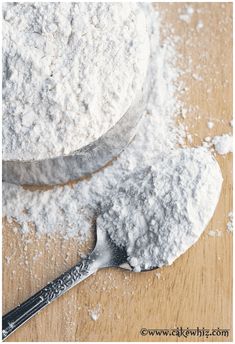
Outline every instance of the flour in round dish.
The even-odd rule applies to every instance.
[[[94,141],[100,137],[116,123],[133,103],[143,84],[148,63],[149,49],[149,42],[144,13],[136,3],[5,3],[3,7],[3,159],[8,160],[15,159],[19,160],[44,159],[69,154]]]

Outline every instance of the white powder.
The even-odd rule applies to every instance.
[[[187,139],[190,144],[193,142],[193,139],[191,134],[187,134]]]
[[[229,212],[228,216],[229,218],[229,220],[227,224],[227,230],[230,232],[234,231],[233,230],[233,212]]]
[[[230,134],[224,134],[220,136],[211,137],[209,136],[204,138],[203,144],[202,145],[204,148],[211,149],[211,151],[214,151],[219,154],[222,155],[229,154],[227,153],[233,152],[233,136]],[[214,146],[214,150],[213,148]]]
[[[185,22],[189,24],[191,21],[191,15],[187,14],[181,14],[179,17],[180,20]]]
[[[208,121],[207,124],[208,129],[212,129],[214,127],[214,123],[212,121]]]
[[[213,146],[214,144],[215,149],[218,154],[223,155],[227,154],[231,152],[233,152],[233,138],[232,136],[228,134],[226,134],[219,136],[215,136],[212,140]]]
[[[133,141],[111,166],[96,174],[89,180],[82,181],[73,186],[55,187],[48,191],[27,191],[20,187],[8,184],[3,184],[3,215],[7,216],[9,222],[13,219],[22,226],[27,227],[30,222],[34,224],[38,233],[61,233],[67,236],[79,235],[81,240],[85,240],[90,232],[91,222],[95,217],[99,205],[115,191],[131,176],[138,179],[141,175],[150,170],[154,178],[159,172],[162,178],[161,169],[156,168],[158,163],[166,170],[166,164],[170,162],[166,155],[173,156],[166,182],[174,179],[173,175],[182,179],[182,190],[179,182],[177,190],[189,196],[189,204],[195,203],[195,208],[180,208],[185,214],[186,218],[178,219],[173,217],[173,221],[182,229],[181,222],[192,221],[192,225],[186,235],[183,230],[181,234],[182,242],[176,242],[176,250],[168,251],[170,257],[164,256],[156,263],[161,264],[169,263],[197,240],[201,232],[211,216],[218,197],[221,182],[221,178],[218,172],[218,166],[210,156],[200,150],[172,151],[178,141],[184,142],[185,130],[181,127],[175,127],[175,116],[180,113],[181,104],[176,97],[180,90],[179,86],[176,82],[181,72],[175,67],[178,57],[175,47],[178,38],[174,39],[171,34],[160,44],[159,33],[160,15],[149,10],[150,4],[147,10],[151,49],[151,63],[148,81],[150,89],[146,114],[140,124],[138,133]],[[154,206],[158,210],[159,204],[155,202],[149,210],[154,213]],[[150,266],[153,262],[154,256],[145,263]],[[202,210],[199,205],[199,196],[203,197],[201,202]],[[196,224],[200,225],[193,234],[193,229]],[[146,189],[147,195],[151,195],[151,189]],[[214,195],[212,202],[208,202],[212,194]],[[163,179],[160,179],[158,185],[162,186]],[[174,247],[174,242],[169,242],[171,248]],[[169,225],[169,217],[168,215],[166,224]],[[159,195],[165,200],[159,189]],[[213,175],[208,178],[208,171]],[[153,192],[157,193],[155,186]],[[188,180],[188,186],[184,183]],[[169,212],[173,207],[169,206]],[[186,188],[184,193],[183,184]],[[152,234],[146,232],[147,236]],[[135,178],[132,183],[135,185]]]
[[[193,79],[195,79],[197,81],[202,81],[203,79],[201,76],[195,73],[192,74]]]
[[[147,111],[139,127],[139,131],[133,141],[113,164],[102,172],[97,173],[88,181],[83,181],[73,186],[57,187],[47,191],[27,191],[19,186],[3,183],[3,216],[7,216],[9,221],[15,220],[22,228],[30,230],[29,223],[34,224],[38,233],[60,233],[66,236],[72,236],[79,235],[81,240],[85,240],[89,233],[90,225],[96,212],[97,205],[116,184],[120,183],[123,177],[132,171],[153,158],[160,152],[172,149],[177,142],[179,131],[175,126],[174,117],[181,105],[175,95],[179,88],[174,84],[180,72],[173,64],[177,58],[174,39],[170,37],[160,45],[159,28],[160,17],[148,7],[146,9],[149,21],[149,32],[151,32],[151,64],[148,79],[150,90]]]
[[[198,31],[201,30],[204,26],[204,24],[202,20],[199,20],[197,23],[196,28]]]
[[[180,14],[179,17],[180,20],[186,22],[188,25],[191,22],[192,16],[194,13],[194,9],[191,7],[188,7],[184,8],[182,12],[184,12]]]
[[[155,275],[157,278],[158,279],[162,278],[161,277],[161,273],[157,272]]]
[[[106,230],[117,245],[125,247],[129,257],[130,264],[138,271],[142,269],[149,269],[156,266],[160,267],[170,264],[196,242],[213,214],[219,198],[222,182],[222,177],[219,166],[210,153],[200,149],[183,149],[174,151],[168,155],[164,154],[153,160],[151,166],[139,169],[128,177],[108,196],[102,206],[101,215],[97,218],[97,223],[100,228]]]
[[[100,305],[97,305],[95,308],[91,309],[88,310],[89,315],[93,321],[97,321],[99,318],[101,314],[101,309]]]
[[[222,232],[219,230],[210,230],[208,233],[209,236],[214,237],[221,237],[222,236]]]
[[[207,142],[211,142],[212,138],[208,136],[209,137],[205,137],[204,141]]]
[[[189,15],[192,15],[194,12],[194,8],[192,7],[188,7],[187,6],[186,11]]]
[[[131,105],[140,91],[146,74],[149,52],[149,43],[145,17],[139,6],[133,3],[5,3],[3,9],[3,158],[7,160],[14,159],[20,159],[24,160],[48,158],[71,153],[97,139],[115,124]]]

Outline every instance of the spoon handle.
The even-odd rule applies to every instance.
[[[10,335],[14,331],[28,320],[39,312],[43,308],[77,284],[89,276],[97,270],[97,264],[94,264],[94,259],[91,258],[91,256],[87,256],[87,257],[83,259],[76,265],[48,284],[38,292],[31,297],[27,300],[2,317],[2,339],[4,339]]]

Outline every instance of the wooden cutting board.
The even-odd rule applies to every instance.
[[[125,271],[108,269],[99,272],[63,296],[44,310],[28,323],[8,338],[8,341],[22,342],[53,341],[232,341],[232,234],[227,231],[228,214],[232,209],[232,154],[216,157],[221,167],[224,180],[222,193],[215,213],[206,230],[198,242],[171,266],[160,270],[143,273],[130,273]],[[184,101],[186,109],[191,108],[180,121],[187,125],[193,139],[191,146],[200,144],[203,138],[230,132],[232,128],[229,124],[232,114],[232,3],[161,3],[155,5],[156,9],[163,12],[165,27],[163,35],[169,35],[169,25],[180,38],[178,45],[181,55],[181,66],[186,70],[191,63],[192,69],[183,78],[187,88],[179,87],[180,98]],[[79,242],[73,239],[67,241],[53,237],[45,237],[37,238],[34,232],[23,237],[12,230],[12,226],[4,220],[3,229],[3,313],[7,312],[77,262],[79,258],[79,252],[88,249],[79,246]],[[214,336],[203,337],[195,336],[179,336],[140,334],[141,329],[168,329],[181,328],[229,329],[228,337],[220,331]],[[180,15],[187,5],[194,9],[190,22],[186,22]],[[210,230],[219,230],[220,236],[213,237],[208,234]],[[207,125],[209,119],[215,124],[211,130]],[[95,313],[100,315],[95,322],[90,315]]]

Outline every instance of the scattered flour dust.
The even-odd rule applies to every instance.
[[[99,318],[101,314],[101,306],[98,304],[97,306],[93,308],[88,310],[88,313],[90,317],[93,321],[97,321]]]
[[[177,142],[184,142],[185,134],[184,128],[175,125],[175,118],[180,112],[182,105],[177,96],[180,90],[178,79],[182,72],[176,66],[179,57],[176,48],[178,38],[170,34],[165,40],[160,42],[160,26],[161,18],[159,13],[150,10],[151,5],[146,5],[144,9],[147,15],[151,49],[150,66],[148,77],[149,89],[148,102],[143,120],[140,124],[138,133],[132,142],[112,165],[97,173],[89,180],[82,181],[72,186],[55,187],[47,191],[30,191],[14,185],[3,184],[3,214],[9,222],[14,221],[18,223],[24,231],[29,230],[30,223],[34,224],[37,233],[51,234],[56,233],[69,237],[78,235],[81,241],[85,240],[89,235],[92,222],[97,213],[97,209],[104,207],[103,201],[107,199],[104,219],[101,214],[98,220],[106,226],[111,212],[119,209],[122,216],[113,233],[115,240],[115,232],[117,242],[121,239],[121,245],[130,244],[129,251],[131,264],[138,270],[141,266],[163,265],[171,263],[197,240],[213,213],[218,199],[222,180],[218,166],[210,154],[202,149],[175,149]],[[132,192],[138,209],[137,213],[132,213],[133,218],[125,224],[123,219],[128,219],[128,207],[133,210],[133,205],[130,196]],[[112,205],[114,191],[123,196]],[[122,184],[130,191],[130,195],[121,192]],[[148,229],[148,224],[152,230],[141,234],[138,230]],[[137,224],[137,230],[131,230],[132,223]],[[142,256],[141,245],[146,251]],[[122,204],[126,206],[121,209]]]
[[[154,275],[158,278],[156,279],[160,279],[161,278],[161,274],[162,273],[158,272]]]
[[[208,129],[212,129],[214,127],[214,123],[212,121],[208,121],[207,123]]]
[[[222,231],[218,230],[210,230],[208,233],[209,236],[214,237],[221,237],[222,235]]]
[[[233,136],[230,134],[222,134],[224,135],[211,137],[209,136],[204,138],[203,147],[210,149],[210,147],[213,151],[213,147],[216,153],[220,155],[225,155],[233,152]]]
[[[140,91],[146,75],[149,55],[149,42],[144,13],[137,4],[120,2],[114,3],[97,3],[81,2],[67,3],[59,2],[19,3],[4,3],[3,10],[3,156],[4,160],[19,159],[24,160],[48,158],[71,153],[97,139],[115,124],[131,105]]]
[[[229,220],[227,224],[227,229],[229,232],[233,232],[233,212],[229,212],[228,216],[229,218]]]
[[[204,25],[203,21],[201,20],[200,19],[197,23],[196,28],[198,31],[202,29],[203,29]]]
[[[179,18],[182,21],[188,24],[191,22],[192,17],[194,13],[194,8],[189,6],[189,7],[184,8],[180,11]]]
[[[212,144],[214,145],[215,149],[218,154],[223,155],[233,152],[233,136],[228,134],[226,134],[219,136],[215,136],[212,140]]]

